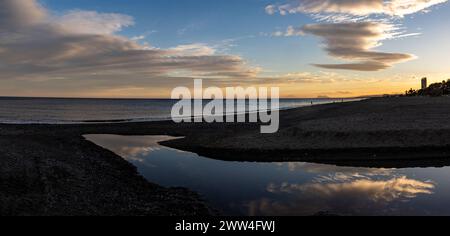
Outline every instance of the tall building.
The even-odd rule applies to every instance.
[[[428,87],[427,84],[427,78],[425,77],[424,79],[423,77],[421,81],[422,89],[426,89]]]

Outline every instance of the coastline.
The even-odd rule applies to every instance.
[[[86,140],[81,136],[88,134],[143,135],[166,135],[186,138],[160,143],[166,146],[222,160],[243,161],[303,161],[344,165],[384,167],[437,166],[449,165],[450,141],[450,97],[431,98],[420,97],[416,98],[376,98],[355,102],[321,105],[280,111],[280,132],[269,135],[259,134],[259,124],[175,124],[169,121],[125,123],[68,125],[20,125],[0,124],[0,169],[0,187],[5,190],[0,193],[0,211],[2,215],[207,215],[215,213],[198,195],[186,189],[168,189],[149,183],[137,173],[136,168],[117,155]]]

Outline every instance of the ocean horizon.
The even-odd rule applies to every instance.
[[[0,123],[7,124],[62,124],[85,123],[126,122],[161,121],[171,119],[171,108],[179,100],[171,99],[166,99],[108,98],[53,98],[31,97],[0,97]],[[280,104],[279,108],[282,110],[308,106],[342,102],[358,101],[362,99],[350,98],[305,98],[287,99],[280,99]],[[236,107],[237,113],[250,112],[257,112],[259,108],[251,107],[246,102],[246,107]],[[204,100],[204,104],[207,104],[209,100]]]

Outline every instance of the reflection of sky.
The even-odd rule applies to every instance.
[[[321,212],[348,215],[450,215],[450,204],[446,199],[450,198],[449,168],[378,169],[374,168],[358,168],[306,163],[246,163],[218,161],[202,157],[192,153],[183,152],[160,146],[156,142],[172,139],[166,136],[141,136],[87,135],[88,139],[120,155],[137,166],[140,173],[150,181],[166,186],[176,186],[187,187],[200,193],[214,206],[231,215],[310,215]]]
[[[129,161],[135,161],[144,162],[146,157],[152,153],[161,149],[161,146],[157,143],[159,142],[173,139],[172,137],[164,136],[148,136],[144,138],[139,136],[129,136],[125,139],[121,139],[117,136],[111,135],[97,135],[93,136],[87,135],[87,137],[94,137],[96,144],[109,149]]]

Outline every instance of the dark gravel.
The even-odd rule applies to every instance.
[[[0,125],[0,215],[191,215],[209,215],[214,213],[197,194],[185,189],[168,189],[148,182],[137,174],[136,168],[117,155],[83,139],[82,134],[163,135],[182,136],[186,138],[162,143],[168,146],[199,153],[208,157],[226,160],[253,161],[305,161],[329,163],[343,165],[403,167],[448,165],[450,157],[450,97],[423,98],[380,98],[357,102],[317,106],[290,110],[281,112],[281,130],[275,134],[259,134],[259,124],[176,124],[169,122],[69,125]]]

